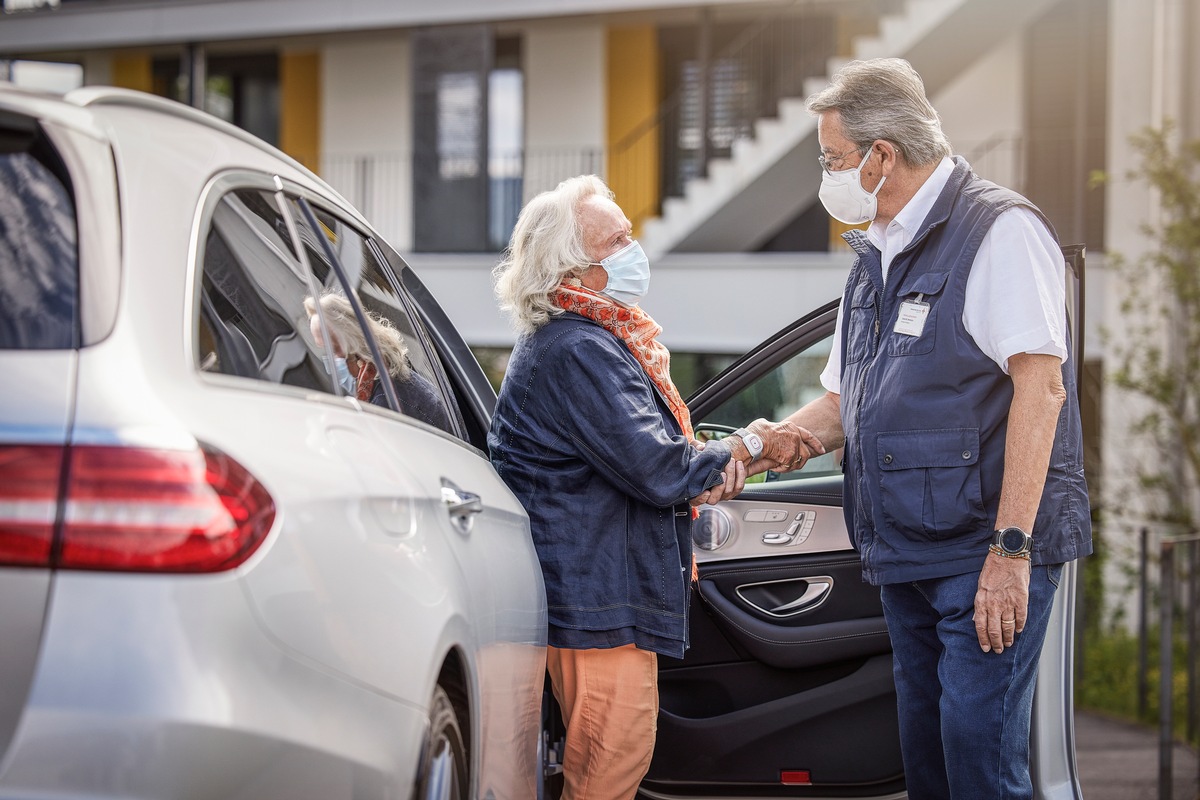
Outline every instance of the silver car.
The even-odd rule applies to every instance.
[[[488,464],[483,441],[494,396],[473,357],[416,276],[350,205],[301,165],[234,127],[169,101],[115,89],[81,89],[61,98],[0,86],[0,602],[0,797],[319,798],[534,797],[537,791],[546,612],[543,586],[524,512]],[[407,379],[422,386],[416,401],[398,379],[372,402],[342,388],[335,355],[313,331],[331,330],[322,310],[311,320],[304,301],[332,292],[350,299],[363,339],[375,349],[374,324],[397,331],[407,348]]]

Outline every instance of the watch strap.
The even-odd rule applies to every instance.
[[[760,457],[763,451],[764,447],[761,437],[744,427],[737,430],[733,433],[741,438],[751,456],[751,461]]]

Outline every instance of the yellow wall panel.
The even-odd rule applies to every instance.
[[[152,62],[149,54],[123,54],[113,56],[111,63],[111,80],[113,85],[118,87],[146,92],[154,92]]]
[[[284,53],[280,59],[280,128],[279,135],[280,149],[314,171],[319,168],[320,146],[320,54],[316,52]]]
[[[644,218],[658,214],[660,178],[660,131],[656,123],[649,124],[658,110],[661,99],[661,68],[656,29],[650,25],[610,28],[607,32],[606,49],[607,67],[606,94],[607,116],[607,180],[616,195],[616,200],[633,223],[636,237]]]

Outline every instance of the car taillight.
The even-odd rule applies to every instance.
[[[0,445],[0,566],[48,566],[51,554],[64,451],[62,447],[31,445]]]
[[[35,548],[28,540],[41,541],[25,530],[48,516],[53,529],[57,476],[46,476],[36,484],[27,480],[27,497],[10,503],[13,509],[26,508],[25,512],[11,515],[12,524],[0,513],[0,563],[28,566],[39,565],[68,569],[161,572],[212,572],[233,568],[245,561],[265,538],[274,519],[274,502],[261,484],[231,457],[207,448],[182,451],[100,446],[68,447],[65,502],[56,545]],[[0,484],[10,472],[5,455],[15,448],[0,447]],[[63,448],[41,447],[42,472],[49,472],[50,452],[62,453]],[[38,461],[26,454],[19,460],[14,457],[12,470]],[[45,528],[37,527],[31,530],[45,540]],[[48,503],[52,509],[46,513],[38,503]],[[27,554],[19,561],[9,553]],[[46,493],[47,484],[53,484],[54,492]]]

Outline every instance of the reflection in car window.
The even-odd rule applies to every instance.
[[[825,390],[820,381],[820,375],[828,360],[832,342],[832,336],[826,336],[750,384],[708,414],[697,425],[698,436],[703,435],[704,429],[731,431],[761,417],[773,420],[781,420],[812,400],[824,394]],[[837,473],[841,471],[841,449],[809,460],[802,469],[787,473],[786,478]]]
[[[0,137],[0,309],[0,349],[66,349],[78,346],[78,275],[76,223],[70,191],[56,175],[28,152],[3,152],[10,144]],[[19,147],[22,137],[13,137]]]
[[[204,370],[333,393],[333,384],[323,362],[323,354],[312,339],[302,301],[309,292],[305,273],[288,240],[285,223],[274,206],[270,193],[241,189],[224,196],[215,208],[206,239],[201,279],[197,345],[199,366]]]
[[[296,218],[309,260],[319,275],[318,264],[327,272],[326,289],[340,295],[342,289],[331,269],[318,235],[325,237],[345,270],[355,292],[369,318],[370,331],[364,333],[354,317],[348,319],[363,342],[361,355],[364,360],[372,360],[365,342],[368,337],[375,340],[387,364],[386,370],[371,364],[369,391],[356,385],[360,398],[387,408],[388,401],[381,383],[382,373],[389,373],[401,413],[459,437],[464,427],[439,361],[431,355],[430,344],[418,320],[411,315],[368,239],[336,217],[314,209],[321,229],[318,234],[310,230],[298,205],[293,201]]]

